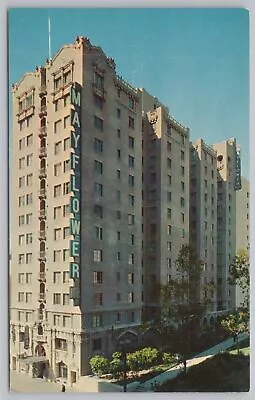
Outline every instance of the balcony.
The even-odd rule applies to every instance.
[[[47,106],[46,105],[42,105],[39,110],[39,117],[43,117],[43,116],[47,115]]]
[[[40,241],[41,240],[46,240],[46,235],[45,230],[40,230],[39,233],[38,237]]]
[[[47,136],[47,131],[46,126],[42,126],[39,131],[39,138],[43,138]]]
[[[47,210],[43,209],[39,211],[39,219],[41,220],[46,219],[46,211]]]
[[[46,147],[42,147],[40,148],[39,149],[39,157],[42,158],[47,156],[47,154]]]
[[[47,338],[45,334],[39,335],[38,333],[36,336],[36,341],[41,343],[45,343],[47,342]]]
[[[40,168],[39,171],[39,178],[46,178],[47,174],[46,172],[46,168],[44,167],[45,168]]]
[[[46,293],[39,293],[39,301],[45,301],[46,299]],[[40,313],[39,314],[40,316]]]
[[[38,194],[39,198],[45,198],[46,196],[46,189],[44,188],[42,188],[40,189]]]
[[[106,92],[103,87],[97,86],[96,83],[92,83],[92,85],[93,93],[100,97],[104,100],[105,100],[106,96]]]
[[[44,272],[39,272],[39,280],[43,282],[47,281],[46,280],[46,273]]]
[[[40,310],[38,310],[38,317],[37,318],[38,322],[39,322],[43,321],[44,317],[44,312],[43,312]]]
[[[38,259],[41,261],[46,261],[46,255],[45,251],[41,251],[40,250]]]
[[[39,91],[40,89],[40,93],[39,96],[41,97],[47,94],[47,91],[46,84],[42,84],[44,85],[41,85]]]

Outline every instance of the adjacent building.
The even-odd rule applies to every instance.
[[[144,318],[149,319],[155,319],[159,312],[160,305],[157,288],[162,284],[166,284],[175,274],[175,262],[182,244],[187,244],[189,240],[189,129],[183,126],[169,115],[168,109],[160,103],[143,89],[142,93],[143,107],[143,272],[144,294]]]

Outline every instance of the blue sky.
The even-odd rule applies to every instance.
[[[36,65],[43,65],[48,55],[48,15],[51,19],[52,42],[52,55],[64,44],[72,43],[77,35],[89,36],[91,43],[102,47],[106,54],[115,59],[118,73],[137,87],[144,87],[152,94],[169,107],[171,115],[190,129],[192,140],[201,137],[209,144],[215,143],[230,137],[236,137],[242,149],[242,172],[247,178],[249,173],[249,14],[245,9],[186,9],[131,9],[96,9],[90,8],[76,9],[25,8],[9,10],[9,82],[17,82],[25,72],[33,70]]]

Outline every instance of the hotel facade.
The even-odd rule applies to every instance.
[[[88,360],[95,354],[109,356],[118,348],[121,336],[127,332],[137,340],[137,330],[143,319],[154,319],[159,311],[160,303],[155,290],[156,284],[166,284],[175,274],[175,262],[182,244],[193,242],[204,264],[203,281],[213,284],[206,296],[212,300],[210,312],[227,311],[235,306],[235,296],[227,285],[228,265],[236,250],[236,192],[238,185],[236,141],[231,140],[209,147],[201,140],[190,144],[189,129],[170,116],[168,108],[144,90],[135,88],[117,75],[114,60],[106,56],[102,49],[92,45],[88,38],[77,37],[74,44],[63,46],[53,58],[32,72],[25,74],[19,82],[13,85],[13,121],[11,185],[10,267],[10,368],[33,375],[35,371],[71,385],[90,372]]]

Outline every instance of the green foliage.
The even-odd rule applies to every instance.
[[[248,310],[249,308],[249,302],[250,280],[250,265],[249,256],[247,252],[245,251],[239,251],[235,258],[233,262],[229,267],[229,284],[234,285],[238,285],[242,291],[244,296],[244,301],[242,305],[242,307]]]
[[[171,354],[164,352],[162,355],[162,360],[164,364],[170,364],[175,360],[175,356]]]
[[[140,350],[138,350],[133,353],[131,353],[127,354],[127,364],[130,370],[135,371],[139,371],[143,369],[148,368],[156,364],[158,360],[159,356],[159,352],[156,348],[152,348],[148,347]]]
[[[100,376],[101,375],[108,373],[110,368],[110,364],[108,359],[102,356],[98,355],[97,355],[93,357],[89,360],[89,362],[92,373]]]
[[[249,316],[247,312],[243,311],[237,311],[236,313],[228,315],[226,318],[222,319],[221,323],[222,327],[232,334],[236,335],[240,333],[247,332],[249,331]]]

